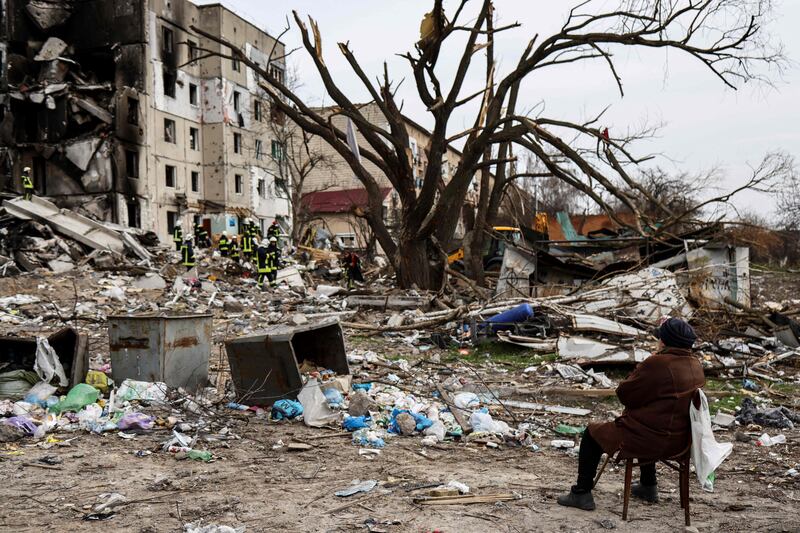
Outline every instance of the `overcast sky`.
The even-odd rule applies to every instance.
[[[800,18],[800,1],[784,0],[778,2],[775,20],[767,29],[783,44],[792,64],[782,77],[773,76],[776,88],[752,84],[734,91],[725,87],[705,66],[675,52],[617,50],[617,66],[624,83],[625,95],[622,99],[607,68],[600,62],[542,71],[527,81],[521,96],[527,107],[543,101],[548,116],[580,121],[611,105],[602,122],[614,133],[645,123],[665,123],[657,140],[641,146],[639,153],[659,152],[669,157],[661,160],[660,165],[674,171],[701,172],[717,165],[725,174],[725,189],[745,180],[749,164],[756,165],[769,150],[784,150],[800,156],[800,67],[800,34],[795,27]],[[419,38],[419,23],[432,4],[430,0],[378,1],[374,0],[226,0],[221,3],[275,35],[281,33],[292,10],[317,18],[324,41],[326,62],[340,86],[353,100],[368,101],[368,97],[335,46],[338,41],[348,41],[366,72],[374,77],[380,74],[385,60],[394,79],[407,78],[398,95],[404,102],[404,113],[426,126],[432,122],[416,96],[407,62],[394,54],[410,51]],[[522,27],[505,34],[498,44],[499,70],[504,73],[515,63],[528,40],[535,34],[545,37],[561,27],[570,8],[578,0],[496,0],[500,23],[519,21]],[[315,103],[323,102],[324,91],[309,58],[303,50],[293,53],[290,60],[298,69],[306,98]],[[740,198],[736,206],[765,215],[774,214],[774,204],[770,198],[753,193]],[[455,68],[457,56],[445,55],[440,61],[443,79],[447,79],[446,72]],[[283,39],[289,49],[301,44],[295,27]],[[453,123],[454,130],[474,121],[474,112],[461,115]],[[475,70],[471,86],[479,87],[483,66]],[[614,4],[613,0],[597,0],[593,5]]]

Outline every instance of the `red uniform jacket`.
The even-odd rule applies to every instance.
[[[605,452],[611,454],[621,449],[626,455],[642,459],[653,459],[672,456],[686,449],[691,434],[689,406],[695,393],[705,382],[702,366],[689,349],[666,348],[643,361],[627,379],[619,384],[616,394],[625,408],[621,416],[611,422],[590,424],[588,429],[592,437],[598,442]]]

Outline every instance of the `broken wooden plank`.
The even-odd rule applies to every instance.
[[[560,406],[547,405],[538,403],[513,400],[503,400],[502,403],[498,400],[491,398],[486,398],[486,403],[497,405],[504,405],[508,407],[527,410],[532,410],[549,412],[577,416],[585,416],[590,414],[591,410],[588,409]]]
[[[429,497],[417,497],[413,499],[414,502],[423,505],[460,505],[469,504],[492,503],[506,501],[510,501],[518,499],[517,495],[510,493],[502,493],[500,494],[472,495],[471,494],[455,496]]]

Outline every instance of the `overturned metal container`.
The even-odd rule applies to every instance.
[[[208,367],[211,347],[213,314],[187,315],[158,315],[148,314],[115,316],[108,317],[109,340],[113,379],[119,384],[125,379],[150,382],[164,382],[168,387],[175,388],[181,387],[193,392],[206,385],[208,380]]]
[[[84,381],[88,368],[88,340],[86,334],[80,334],[72,328],[64,328],[49,336],[47,340],[56,353],[71,387]],[[4,373],[15,370],[34,370],[36,359],[37,346],[36,339],[32,337],[0,337],[0,367]]]
[[[256,335],[236,339],[226,342],[226,351],[230,366],[232,379],[238,401],[252,405],[270,405],[280,399],[295,399],[303,386],[300,367],[306,361],[318,367],[332,370],[339,375],[349,375],[350,371],[347,360],[343,334],[338,318],[330,318],[319,322],[298,326],[278,325],[267,328]]]

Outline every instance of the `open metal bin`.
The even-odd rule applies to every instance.
[[[226,349],[236,394],[240,402],[252,405],[270,405],[279,399],[296,398],[303,385],[299,367],[306,361],[323,368],[332,370],[339,375],[349,375],[350,371],[347,361],[343,333],[337,318],[329,318],[321,321],[300,326],[277,325],[268,328],[255,335],[236,339],[226,342]]]

